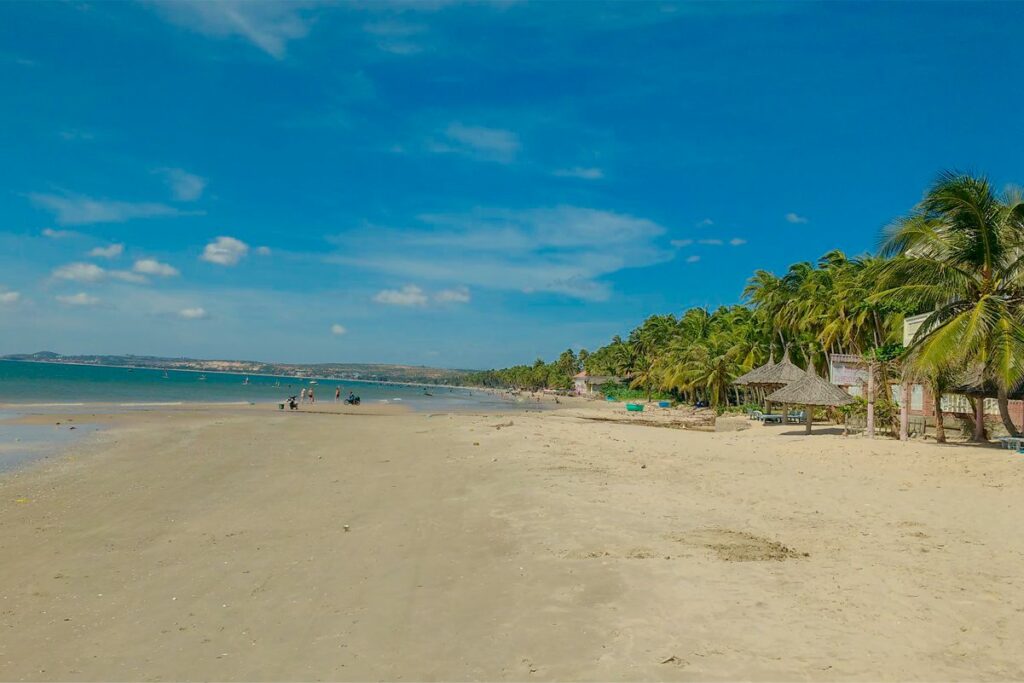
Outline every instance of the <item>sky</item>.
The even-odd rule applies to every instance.
[[[178,2],[0,3],[0,353],[30,352],[141,354],[302,362],[380,362],[480,369],[554,357],[567,347],[594,349],[653,314],[737,303],[754,269],[783,270],[838,248],[852,255],[874,251],[884,225],[910,209],[942,169],[984,173],[998,186],[1024,182],[1024,90],[1017,85],[1024,58],[1024,3],[956,3],[388,2]]]

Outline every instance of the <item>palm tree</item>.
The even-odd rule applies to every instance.
[[[1024,380],[1024,326],[1021,321],[1024,290],[1021,274],[1024,263],[1024,200],[1017,189],[999,197],[986,178],[944,172],[928,192],[914,212],[891,225],[883,242],[882,255],[894,257],[881,270],[883,287],[875,299],[897,301],[913,309],[932,312],[923,323],[908,350],[923,367],[979,367],[983,379],[995,384],[1001,417],[1009,434],[1019,434],[1008,414],[1008,392]]]

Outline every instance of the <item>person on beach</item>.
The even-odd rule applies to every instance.
[[[339,385],[336,389],[335,396],[335,402],[339,402],[340,401],[341,389]]]
[[[308,393],[308,397],[310,404],[316,403],[315,402],[314,389],[310,386]]]
[[[305,404],[306,400],[306,395],[307,391],[305,387],[303,387],[300,393],[300,402]]]

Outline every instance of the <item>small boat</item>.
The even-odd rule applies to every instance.
[[[309,384],[312,385],[316,385],[318,384],[316,380],[310,380]]]
[[[167,371],[164,371],[162,375],[162,379],[168,379],[169,377]]]
[[[280,380],[276,381],[274,386],[275,388],[279,388],[281,385]]]
[[[207,378],[205,374],[201,374],[198,378],[198,381],[206,381]]]
[[[429,392],[426,391],[425,390],[423,395],[428,396],[433,396],[433,394]]]
[[[248,377],[245,377],[244,382],[243,380],[242,385],[249,385],[250,381]]]

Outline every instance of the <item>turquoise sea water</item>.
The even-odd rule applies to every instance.
[[[218,403],[254,402],[281,402],[291,395],[298,395],[303,387],[310,388],[310,379],[222,373],[143,369],[13,361],[0,361],[0,404],[53,404],[98,403],[135,404],[207,402]],[[509,402],[484,392],[464,389],[388,384],[348,380],[316,379],[315,395],[318,402],[333,401],[336,387],[341,387],[343,399],[351,391],[360,396],[364,404],[388,402],[424,410],[452,410],[510,406]]]

